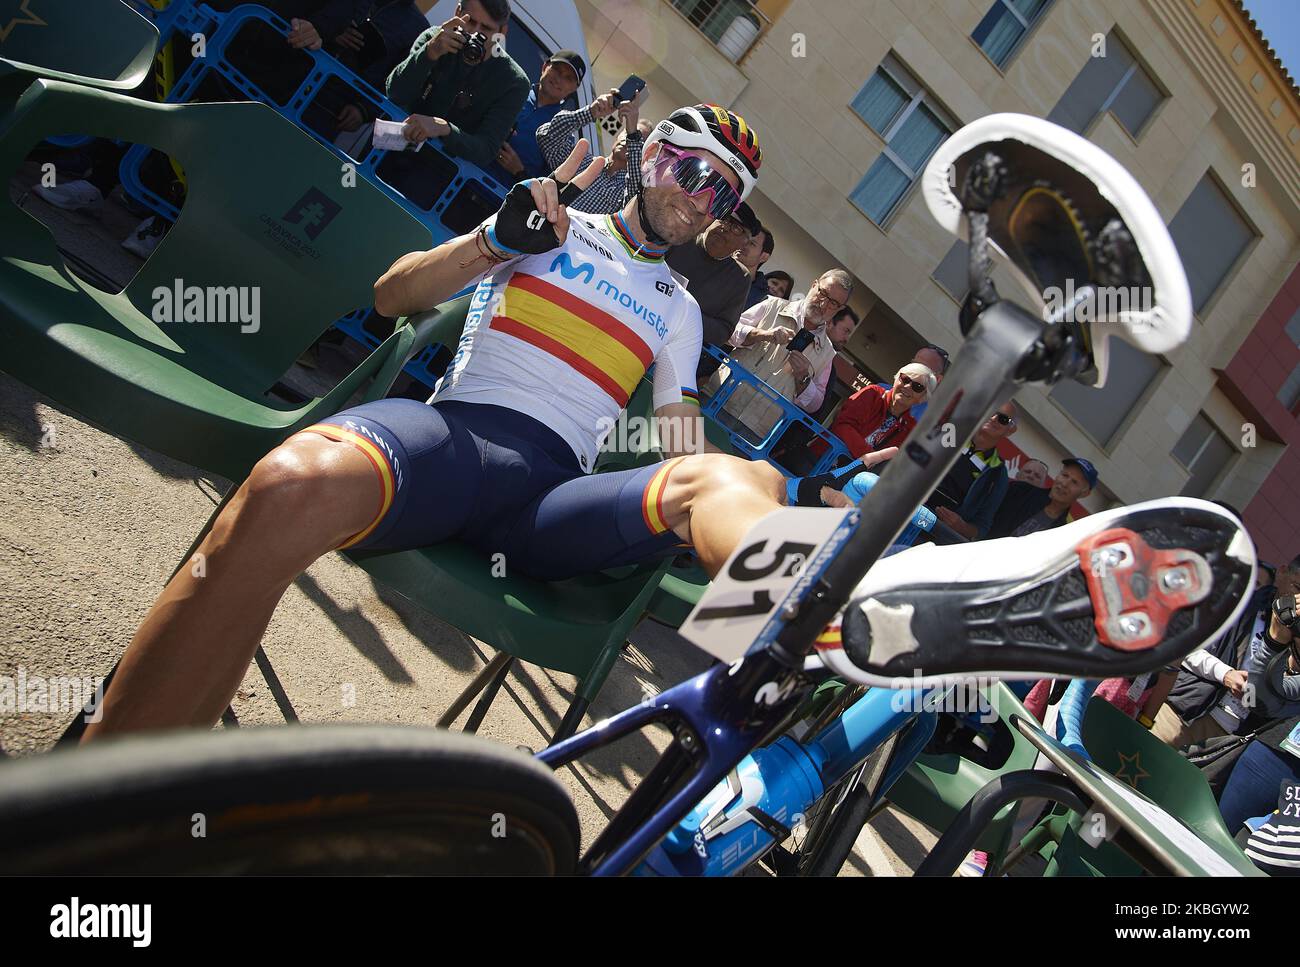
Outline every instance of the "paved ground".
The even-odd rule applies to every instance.
[[[0,373],[0,654],[0,676],[93,676],[107,673],[190,540],[211,512],[228,483],[102,432]],[[268,629],[264,644],[269,664],[251,668],[232,705],[241,726],[275,725],[294,718],[306,722],[399,722],[430,726],[491,655],[491,649],[423,613],[335,554],[319,560],[291,586]],[[673,632],[647,621],[639,627],[591,712],[597,720],[704,669],[709,661]],[[479,732],[494,741],[537,749],[545,744],[572,696],[573,678],[528,666],[514,670]],[[575,799],[588,842],[644,775],[666,738],[655,733],[630,738],[560,773]],[[137,220],[110,204],[95,212],[64,215],[29,197],[27,207],[122,285],[139,264],[115,244]],[[935,838],[929,829],[891,809],[864,831],[846,875],[906,874],[922,859]],[[0,745],[12,756],[47,751],[66,723],[66,714],[30,713],[0,716]],[[291,380],[306,390],[349,362],[326,349],[320,371],[295,370]]]

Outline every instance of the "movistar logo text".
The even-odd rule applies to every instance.
[[[596,292],[606,296],[654,328],[659,338],[667,338],[667,324],[661,313],[651,311],[649,306],[640,302],[632,294],[621,290],[614,284],[603,278],[596,281],[595,268],[592,264],[573,259],[567,252],[561,252],[552,262],[550,268],[552,272],[558,271],[566,280],[581,279],[585,285],[591,285],[595,281]]]

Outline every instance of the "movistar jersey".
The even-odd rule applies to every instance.
[[[600,443],[653,362],[653,408],[684,401],[699,404],[694,377],[701,350],[701,320],[697,303],[674,278],[663,260],[664,250],[637,248],[620,215],[588,215],[569,209],[570,227],[564,244],[544,254],[521,256],[483,278],[475,290],[458,350],[430,400],[484,403],[521,411],[553,429],[573,449],[583,470],[592,470]]]

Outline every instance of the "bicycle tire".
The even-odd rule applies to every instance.
[[[870,818],[875,789],[898,741],[899,733],[895,732],[888,737],[847,776],[829,788],[809,809],[804,821],[808,831],[797,848],[792,850],[795,875],[802,877],[833,877],[837,875],[850,854],[861,830]]]
[[[477,737],[426,728],[379,726],[314,726],[164,734],[120,739],[0,764],[0,872],[7,874],[566,874],[575,868],[580,837],[577,814],[569,795],[549,769],[516,750]]]

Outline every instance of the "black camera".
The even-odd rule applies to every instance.
[[[1272,609],[1280,622],[1293,632],[1300,632],[1300,618],[1297,614],[1297,599],[1295,595],[1280,595],[1273,600]]]
[[[487,50],[488,38],[481,33],[477,32],[470,34],[466,33],[463,28],[457,27],[454,31],[465,41],[459,52],[461,59],[468,65],[477,65],[485,59]]]

